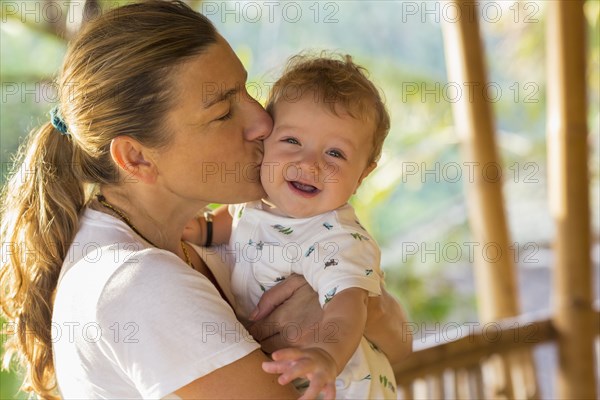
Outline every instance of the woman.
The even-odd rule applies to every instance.
[[[32,390],[47,398],[56,395],[56,383],[64,398],[160,398],[174,394],[183,398],[294,398],[298,395],[290,385],[281,386],[260,368],[266,357],[238,321],[226,300],[227,277],[221,276],[222,269],[209,270],[194,248],[179,239],[186,223],[207,203],[239,203],[264,196],[258,177],[263,141],[273,127],[270,117],[245,91],[246,72],[226,41],[205,18],[179,2],[152,1],[117,8],[89,24],[70,45],[59,80],[60,105],[52,114],[52,120],[31,135],[20,171],[14,175],[4,191],[1,233],[8,261],[1,270],[2,308],[9,320],[17,322],[17,332],[7,346],[27,368],[26,379]],[[380,324],[386,315],[401,316],[401,310],[386,296],[369,308],[368,337],[398,359],[407,347],[392,345],[400,322]],[[298,278],[264,300],[260,306],[259,318],[305,286]],[[256,327],[251,328],[269,346],[289,345],[285,337]],[[305,319],[305,311],[315,309],[305,306],[290,318]],[[307,297],[305,289],[292,308]]]

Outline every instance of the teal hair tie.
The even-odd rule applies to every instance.
[[[51,109],[50,114],[51,119],[50,120],[51,123],[54,128],[59,131],[62,135],[69,136],[68,128],[62,116],[58,107],[59,106],[55,106],[55,107]]]

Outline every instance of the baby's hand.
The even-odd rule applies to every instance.
[[[336,392],[335,387],[335,382],[337,375],[337,365],[331,356],[324,350],[317,348],[308,348],[304,349],[294,348],[287,348],[274,352],[272,355],[273,361],[263,363],[262,367],[265,372],[281,374],[277,381],[281,384],[284,385],[293,381],[294,379],[304,377],[310,381],[310,385],[300,399],[303,400],[316,398],[322,392],[325,400],[335,399]]]
[[[202,235],[202,231],[199,219],[196,217],[189,221],[185,227],[181,238],[185,241],[188,241],[201,246]]]

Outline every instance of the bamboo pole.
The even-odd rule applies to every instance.
[[[413,382],[412,381],[404,385],[399,386],[401,389],[402,394],[402,398],[405,400],[413,400],[414,398]]]
[[[458,400],[466,400],[470,399],[469,390],[468,380],[468,376],[467,371],[463,368],[458,368],[454,370],[454,398]]]
[[[548,151],[550,207],[556,226],[554,278],[554,323],[559,335],[559,360],[557,386],[558,396],[565,399],[595,399],[596,395],[593,348],[593,337],[598,327],[593,327],[592,300],[592,281],[590,251],[590,219],[588,179],[587,118],[586,91],[585,23],[582,0],[548,2],[547,44],[548,90]]]
[[[418,378],[420,379],[415,379],[412,385],[413,386],[413,390],[414,400],[427,400],[429,399],[428,392],[428,388],[427,381],[423,378]]]
[[[474,253],[475,274],[479,317],[483,323],[518,315],[518,305],[515,272],[512,260],[508,253],[510,244],[503,203],[502,180],[496,178],[500,166],[496,149],[493,116],[485,87],[488,83],[485,69],[477,16],[477,12],[473,12],[474,3],[469,0],[450,0],[461,12],[462,17],[455,22],[446,22],[443,26],[443,34],[449,82],[462,86],[470,86],[472,90],[453,103],[453,111],[455,127],[462,143],[461,151],[464,160],[473,166],[471,179],[466,184],[469,214],[469,222],[475,239],[479,245]],[[498,249],[502,254],[496,255],[493,251]]]
[[[475,399],[485,399],[484,390],[484,386],[483,377],[481,369],[481,365],[476,364],[471,366],[467,370],[469,375],[469,379],[472,395],[471,397]]]
[[[456,102],[452,104],[455,126],[462,143],[461,148],[463,159],[472,165],[474,174],[466,184],[467,199],[469,204],[469,220],[475,241],[480,245],[474,256],[475,274],[479,319],[483,322],[489,322],[519,314],[515,267],[509,252],[510,243],[504,208],[502,190],[502,169],[496,149],[494,123],[490,102],[486,88],[488,83],[479,29],[477,4],[469,0],[448,0],[459,11],[460,17],[453,21],[445,20],[443,26],[443,34],[448,76],[450,82],[470,89]],[[525,363],[533,364],[531,353],[527,353]],[[505,389],[511,397],[511,382],[506,382]],[[526,398],[537,398],[537,390],[527,394]],[[506,358],[507,368],[512,369],[513,364],[510,358]],[[486,250],[493,249],[493,253],[487,253]]]
[[[443,400],[445,397],[444,376],[443,372],[436,374],[432,375],[427,378],[428,388],[428,393],[429,399],[439,399]]]

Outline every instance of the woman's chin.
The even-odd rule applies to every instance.
[[[245,191],[239,194],[243,197],[243,200],[239,201],[236,202],[238,203],[247,202],[259,200],[266,197],[267,195],[262,186],[260,185],[255,185],[257,186],[250,187]]]

